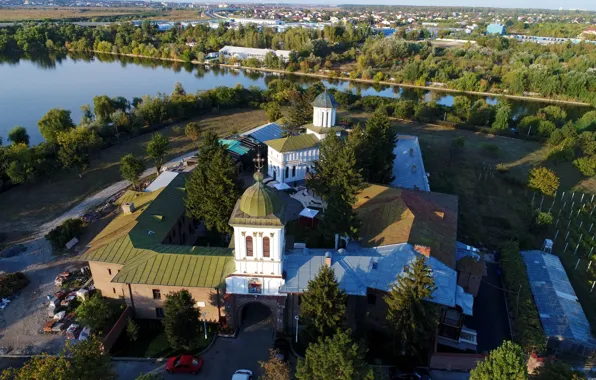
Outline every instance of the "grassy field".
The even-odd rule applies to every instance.
[[[2,213],[0,224],[0,230],[7,233],[17,230],[33,230],[43,223],[54,218],[85,198],[111,184],[121,180],[119,164],[120,158],[128,153],[145,157],[145,146],[151,138],[151,134],[145,134],[102,151],[98,157],[92,161],[91,168],[84,173],[83,179],[79,179],[75,172],[63,172],[43,180],[38,183],[18,186],[0,195],[0,209]],[[222,136],[230,135],[234,131],[241,132],[266,123],[266,116],[263,110],[235,110],[210,114],[196,120],[205,130],[213,130]],[[193,150],[194,146],[191,140],[183,135],[176,135],[174,125],[163,128],[160,132],[170,139],[170,149],[168,153],[168,160]],[[146,159],[147,167],[152,166],[151,162]],[[186,125],[187,121],[179,125]]]
[[[153,10],[149,10],[142,8],[98,8],[94,7],[90,8],[70,7],[6,7],[0,9],[0,22],[9,22],[33,20],[84,18],[90,20],[94,18],[101,17],[128,15],[138,15],[147,14],[148,12],[159,13],[157,16],[149,17],[149,19],[169,20],[173,21],[192,20],[200,19],[200,13],[192,9],[172,9],[167,11]]]

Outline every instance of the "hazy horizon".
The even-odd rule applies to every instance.
[[[375,0],[373,3],[365,4],[360,0],[314,0],[300,1],[292,0],[270,1],[262,1],[256,2],[248,0],[222,1],[224,0],[205,0],[195,2],[216,3],[227,3],[231,4],[238,3],[269,4],[286,4],[309,5],[321,6],[330,5],[355,5],[372,6],[377,5],[400,6],[422,6],[455,7],[459,6],[468,7],[490,8],[530,9],[543,9],[556,10],[561,8],[564,10],[579,10],[596,11],[596,0],[575,0],[563,2],[559,0],[524,0],[520,1],[512,0],[457,0],[446,4],[441,0],[418,0],[396,1]],[[179,0],[182,2],[188,2],[188,0]]]

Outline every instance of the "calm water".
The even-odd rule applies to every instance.
[[[208,89],[218,86],[233,86],[240,84],[246,87],[253,86],[265,88],[268,82],[278,77],[274,75],[257,72],[238,71],[226,68],[210,69],[188,64],[129,58],[120,59],[114,56],[73,55],[63,56],[45,56],[38,57],[5,57],[0,60],[0,134],[6,142],[7,133],[16,125],[24,126],[28,131],[33,145],[43,140],[37,127],[37,122],[49,109],[57,107],[70,110],[73,121],[78,122],[81,116],[80,105],[91,104],[94,96],[106,94],[111,97],[123,96],[131,100],[134,96],[155,95],[159,92],[170,93],[178,80],[188,92]],[[360,91],[362,95],[377,95],[391,97],[402,97],[412,99],[433,99],[442,105],[452,105],[453,95],[446,93],[407,89],[385,86],[357,84],[344,81],[322,81],[327,86],[345,90]],[[512,101],[515,115],[533,113],[544,104],[534,102]],[[306,86],[317,80],[299,76],[288,76],[293,80],[297,81]],[[586,111],[584,107],[564,107],[575,117]],[[497,102],[496,98],[485,98],[492,105]]]

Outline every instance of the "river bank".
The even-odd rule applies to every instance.
[[[491,97],[500,97],[508,99],[566,105],[588,107],[593,107],[591,104],[583,102],[571,100],[547,98],[532,96],[506,94],[493,92],[465,91],[443,87],[435,86],[426,86],[393,82],[391,81],[377,81],[359,78],[339,77],[316,73],[290,72],[283,70],[255,67],[240,66],[236,65],[218,63],[217,66],[235,69],[248,70],[287,75],[292,75],[315,78],[331,81],[341,81],[359,83],[371,85],[379,85],[412,89],[418,89],[428,91],[442,92],[454,94]],[[181,59],[169,58],[157,58],[143,55],[133,54],[126,54],[91,50],[90,52],[97,54],[105,54],[119,56],[175,62],[186,63],[197,65],[209,66],[209,63],[203,63],[196,60],[186,61]],[[78,51],[69,50],[73,53]]]

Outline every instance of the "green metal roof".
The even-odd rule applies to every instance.
[[[119,214],[90,244],[91,248],[82,256],[84,260],[119,264],[124,266],[111,282],[196,287],[215,287],[223,283],[226,276],[235,270],[233,249],[227,248],[162,244],[164,239],[184,212],[185,176],[180,174],[165,188],[149,193],[127,191],[116,203],[134,202],[136,210],[130,214]]]
[[[338,104],[333,96],[325,90],[325,91],[317,96],[312,104],[314,106],[312,107],[327,108],[337,108]]]
[[[300,150],[310,148],[319,145],[319,141],[317,137],[312,134],[304,134],[296,136],[291,136],[283,138],[272,140],[267,141],[264,143],[278,152],[287,152]]]
[[[278,198],[275,192],[270,188],[263,184],[263,173],[255,173],[254,178],[256,182],[251,187],[247,188],[240,199],[240,209],[245,213],[253,217],[265,217],[270,214],[275,214],[280,207]]]

